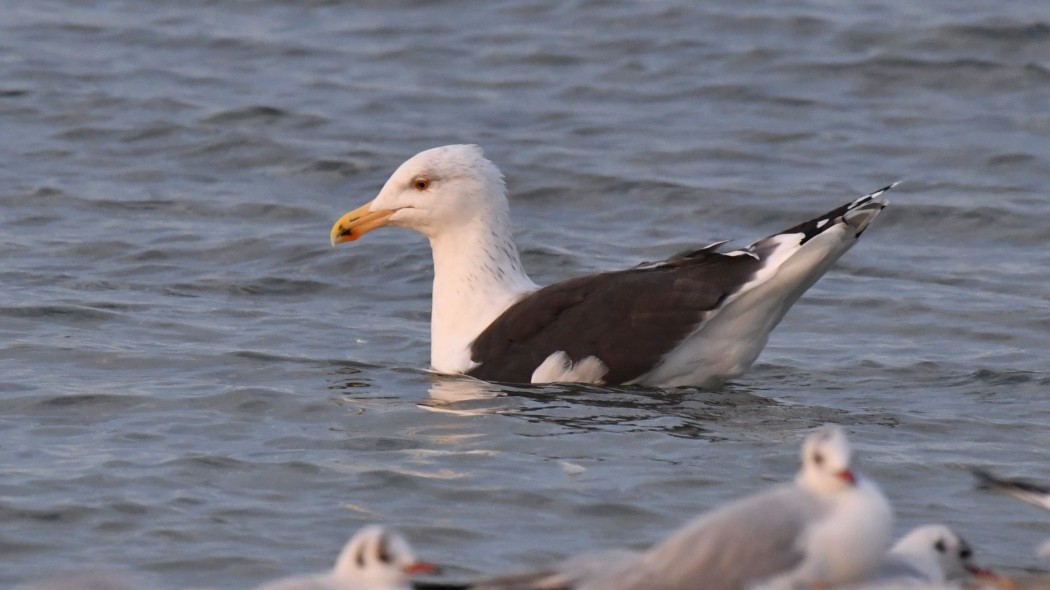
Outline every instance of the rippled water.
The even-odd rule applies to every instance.
[[[830,420],[848,426],[867,472],[880,481],[899,512],[898,531],[932,520],[952,523],[976,546],[981,562],[1008,568],[1041,567],[1031,548],[1050,532],[1050,515],[972,490],[969,465],[1050,481],[1048,334],[1050,330],[1050,199],[1046,196],[1050,126],[1050,15],[1034,0],[979,6],[949,2],[807,3],[789,9],[771,1],[708,7],[666,2],[341,3],[337,2],[14,2],[0,10],[0,434],[5,459],[0,477],[0,585],[85,566],[122,565],[157,587],[246,587],[278,575],[327,568],[349,533],[376,520],[403,528],[423,557],[448,565],[453,577],[517,566],[596,546],[645,545],[704,508],[792,476],[799,442],[809,428]],[[372,197],[398,163],[423,148],[454,142],[480,143],[507,174],[517,235],[528,269],[539,283],[659,258],[719,238],[746,243],[903,177],[889,207],[856,247],[790,313],[751,372],[718,391],[492,386],[428,375],[430,253],[422,237],[391,229],[333,251],[327,233],[337,216]]]

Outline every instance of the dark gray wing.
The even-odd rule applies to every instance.
[[[761,262],[752,255],[729,255],[702,248],[655,265],[580,277],[543,288],[526,296],[511,306],[477,337],[471,347],[472,360],[481,364],[467,374],[483,380],[528,383],[535,369],[552,353],[563,350],[575,363],[591,355],[599,359],[610,369],[604,378],[605,384],[625,383],[648,372],[731,294],[750,279],[761,266]]]
[[[883,194],[895,185],[891,185],[755,243],[746,250],[724,253],[716,251],[723,242],[671,257],[663,262],[621,271],[590,275],[551,285],[530,294],[511,306],[477,337],[471,346],[471,359],[480,365],[467,373],[482,380],[527,383],[537,367],[553,353],[563,350],[574,363],[593,355],[610,369],[603,379],[606,384],[626,383],[649,372],[668,353],[764,267],[767,256],[781,245],[776,236],[799,234],[798,246],[830,229],[846,224],[859,236],[885,204]]]

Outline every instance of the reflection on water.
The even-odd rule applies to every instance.
[[[704,425],[730,423],[745,416],[748,421],[763,420],[755,414],[765,412],[771,418],[783,419],[785,407],[775,400],[749,393],[742,388],[730,385],[718,391],[687,387],[668,389],[637,387],[604,387],[586,384],[565,384],[511,385],[486,382],[463,376],[429,375],[426,380],[429,384],[429,399],[418,406],[423,409],[460,415],[502,414],[530,421],[545,422],[573,431],[602,430],[652,430],[683,437],[708,438],[717,436]]]

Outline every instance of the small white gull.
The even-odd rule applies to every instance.
[[[827,587],[863,580],[877,567],[888,547],[893,519],[892,509],[877,486],[852,468],[852,452],[844,430],[831,424],[806,437],[802,451],[802,466],[793,483],[782,485],[701,516],[642,557],[643,566],[624,589],[639,590],[652,587],[647,583],[659,575],[659,587],[668,590],[703,588],[707,590],[739,590],[750,588],[769,590]]]
[[[876,568],[888,550],[893,517],[891,508],[877,486],[851,468],[851,451],[844,431],[831,424],[808,436],[802,448],[802,466],[793,483],[783,484],[703,514],[645,552],[618,551],[586,553],[546,568],[493,577],[462,585],[428,585],[427,588],[469,588],[473,590],[731,590],[823,588],[865,580]]]
[[[281,579],[258,586],[255,590],[407,590],[411,588],[410,579],[415,574],[436,573],[437,568],[429,563],[417,560],[408,543],[402,536],[388,527],[373,524],[360,530],[348,541],[339,556],[333,569],[324,573],[295,576]]]
[[[342,216],[329,232],[332,243],[351,241],[381,226],[398,226],[418,231],[429,239],[434,260],[431,331],[431,367],[441,373],[471,375],[484,380],[521,383],[566,382],[712,387],[742,373],[752,364],[789,308],[857,239],[886,204],[882,189],[735,251],[719,251],[722,241],[650,265],[574,278],[539,289],[525,273],[512,237],[508,201],[502,174],[476,145],[452,145],[425,150],[401,164],[374,199]]]
[[[964,539],[948,526],[941,524],[931,524],[914,528],[897,542],[886,555],[880,566],[867,582],[854,590],[864,590],[961,582],[972,576],[990,581],[999,579],[993,572],[974,564],[972,548]]]

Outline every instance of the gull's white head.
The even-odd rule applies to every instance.
[[[418,560],[405,539],[394,530],[380,525],[371,525],[360,530],[348,541],[341,553],[332,572],[333,577],[346,584],[356,584],[370,588],[397,589],[408,587],[410,577],[415,574],[426,573],[437,573],[437,568],[432,564]]]
[[[832,493],[856,486],[857,480],[851,468],[851,450],[844,430],[840,426],[828,424],[807,437],[802,448],[802,466],[796,478],[798,484],[816,493]]]
[[[899,555],[920,570],[930,582],[941,583],[965,578],[969,574],[986,577],[995,575],[973,563],[971,547],[950,528],[944,525],[936,524],[917,527],[902,538],[891,548],[891,553]]]
[[[387,225],[410,228],[432,238],[444,231],[453,231],[478,219],[499,215],[506,216],[508,207],[502,174],[492,162],[485,158],[480,147],[473,145],[448,145],[423,151],[406,161],[394,172],[374,200],[344,215],[331,229],[332,244],[355,240],[368,231]]]

